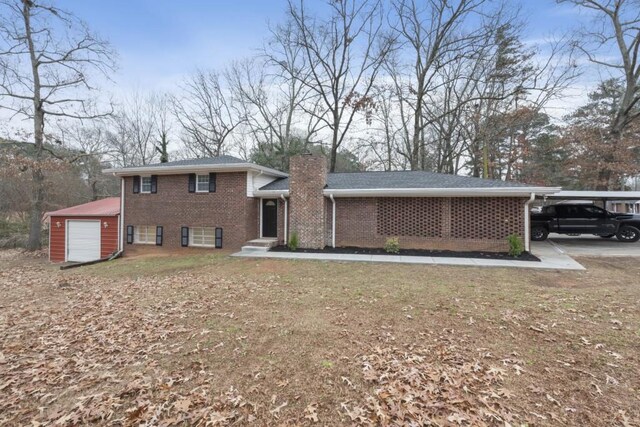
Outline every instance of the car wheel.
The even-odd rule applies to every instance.
[[[547,239],[548,235],[548,231],[545,227],[541,226],[533,226],[531,230],[531,240],[536,241],[543,241]]]
[[[616,235],[617,239],[622,242],[626,242],[631,243],[640,240],[640,230],[635,227],[626,225],[621,227]]]
[[[606,235],[599,235],[599,237],[607,239],[611,238],[615,236],[615,234],[608,234]]]

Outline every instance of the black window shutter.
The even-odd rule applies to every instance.
[[[157,175],[152,175],[151,178],[151,188],[150,192],[154,194],[157,193]]]
[[[156,245],[158,246],[162,246],[163,240],[163,226],[157,226],[156,229]]]
[[[133,176],[133,193],[139,193],[140,191],[140,176]]]
[[[223,229],[221,228],[216,228],[215,231],[215,248],[222,248]]]
[[[194,193],[196,189],[196,174],[189,174],[188,183],[188,189],[189,193]]]
[[[134,229],[132,225],[127,225],[126,232],[127,232],[126,236],[126,240],[127,244],[131,244],[133,243],[134,233]]]
[[[209,192],[216,192],[216,173],[210,173],[209,176]]]
[[[181,227],[181,246],[185,247],[188,246],[189,242],[189,228],[187,227]]]

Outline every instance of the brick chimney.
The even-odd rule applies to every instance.
[[[327,179],[327,159],[321,155],[303,154],[291,157],[290,161],[289,182],[289,207],[290,235],[294,232],[298,233],[299,248],[320,249],[325,246],[325,202],[323,194]]]

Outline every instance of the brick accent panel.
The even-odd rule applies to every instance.
[[[522,198],[337,198],[336,203],[336,246],[382,247],[388,237],[398,237],[401,248],[410,249],[501,251],[509,250],[506,238],[509,234],[515,233],[524,236],[524,204],[526,200]],[[330,217],[327,226],[331,227]]]
[[[326,184],[327,170],[326,158],[322,156],[310,155],[301,155],[290,158],[290,176],[289,180],[290,190],[290,233],[297,232],[300,248],[323,248],[325,244],[325,233],[326,211],[323,190]]]
[[[223,249],[239,249],[245,242],[258,236],[258,224],[259,200],[245,196],[247,183],[246,172],[217,173],[216,193],[188,193],[188,174],[172,175],[159,175],[157,179],[157,194],[132,193],[133,177],[125,177],[124,212],[124,225],[138,225],[163,226],[163,248],[174,249],[181,249],[180,234],[182,226],[197,227],[221,227],[223,231]],[[134,246],[124,243],[125,253]]]
[[[377,234],[385,236],[437,237],[441,237],[442,207],[442,202],[440,198],[379,198],[377,201]]]
[[[488,239],[501,240],[513,233],[523,235],[524,223],[524,199],[512,198],[453,198],[451,202],[451,214],[456,226],[452,227],[451,236],[458,239]]]

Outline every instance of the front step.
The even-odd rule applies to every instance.
[[[241,251],[245,253],[248,252],[268,252],[270,248],[266,246],[252,246],[246,245],[241,247]]]
[[[246,242],[243,247],[260,247],[268,249],[277,246],[278,242],[277,239],[273,238],[259,238]]]

